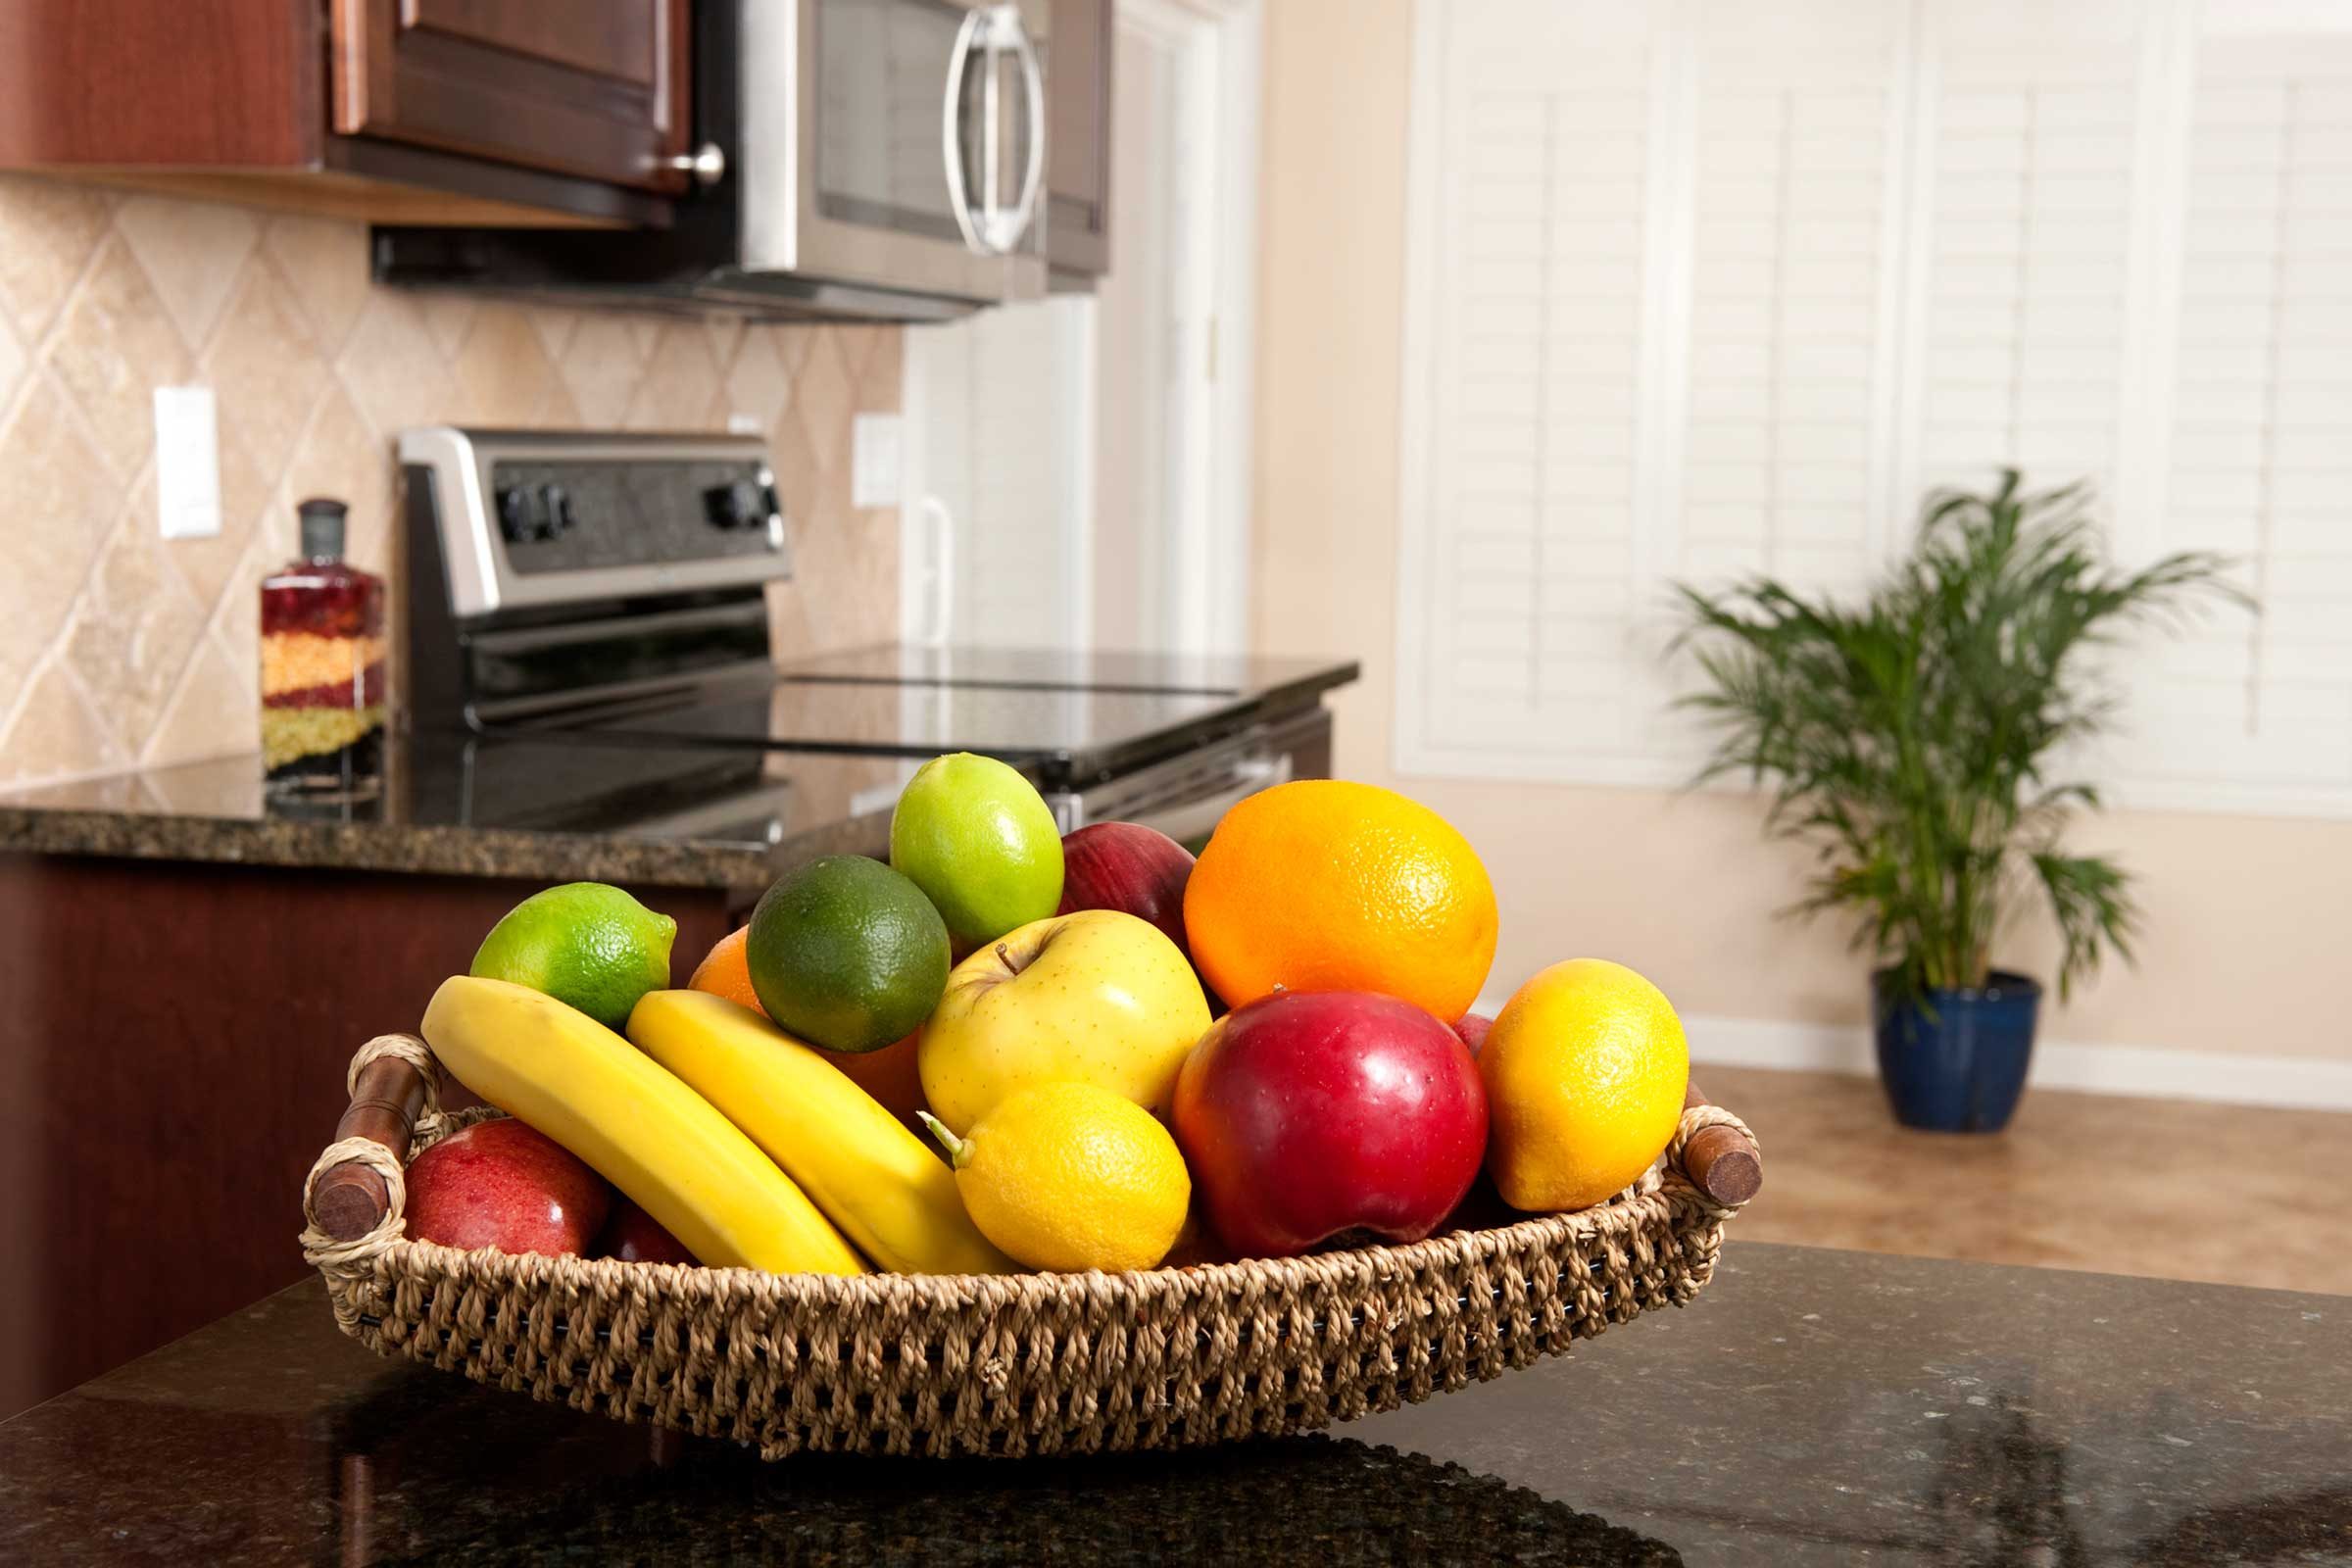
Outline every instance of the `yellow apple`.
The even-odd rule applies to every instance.
[[[955,968],[916,1048],[919,1076],[930,1110],[956,1134],[965,1133],[1004,1097],[1033,1083],[1073,1080],[1096,1084],[1158,1112],[1167,1108],[1181,1062],[1211,1022],[1203,992],[1185,955],[1156,926],[1123,911],[1095,909],[1035,920],[977,950]]]

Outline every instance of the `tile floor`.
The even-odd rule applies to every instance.
[[[1710,1098],[1741,1114],[1764,1146],[1765,1190],[1732,1227],[1735,1238],[2352,1295],[2352,1219],[2344,1196],[2352,1171],[2352,1114],[2225,1105],[2033,1090],[2005,1134],[1984,1137],[1916,1133],[1893,1123],[1875,1079],[1840,1075],[1702,1067],[1694,1075]]]

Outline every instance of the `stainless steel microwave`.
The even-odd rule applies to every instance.
[[[738,307],[766,314],[930,319],[1045,292],[1044,212],[1051,46],[1050,0],[717,0],[696,6],[695,156],[684,161],[699,183],[678,202],[672,227],[625,231],[379,227],[374,234],[375,274],[386,282],[503,289],[597,301]]]

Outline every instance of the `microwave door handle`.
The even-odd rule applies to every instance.
[[[980,30],[983,76],[981,87],[981,192],[979,205],[983,242],[994,252],[1002,249],[997,237],[1001,205],[1002,120],[1000,60],[1003,46],[1002,35],[1009,7],[990,7]]]
[[[952,47],[945,83],[942,117],[942,154],[951,209],[966,247],[983,255],[989,253],[967,196],[964,175],[963,122],[960,111],[963,81],[974,37],[987,14],[976,9],[966,14]]]
[[[1019,199],[1006,218],[999,249],[1007,253],[1016,247],[1032,225],[1042,194],[1048,127],[1046,99],[1041,63],[1034,44],[1015,8],[1007,7],[1012,48],[1021,69],[1028,132],[1026,165]]]

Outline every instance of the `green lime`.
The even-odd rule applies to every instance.
[[[816,859],[777,880],[760,900],[750,922],[746,953],[750,982],[767,1015],[794,1036],[835,1052],[862,1053],[877,1050],[911,1034],[929,1016],[945,989],[950,966],[949,934],[938,912],[914,883],[878,860],[855,855]]]
[[[470,975],[516,983],[552,996],[614,1030],[621,1030],[637,1001],[646,993],[669,985],[669,955],[677,924],[673,918],[647,908],[621,889],[601,883],[579,882],[549,888],[522,901],[494,926],[472,959]]]
[[[1028,779],[1002,760],[966,753],[938,757],[917,770],[898,801],[890,832],[891,863],[912,879],[938,908],[956,942],[969,950],[1016,928],[1055,913],[1060,900],[1064,870],[1060,834],[1050,808]]]

